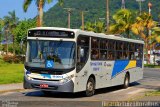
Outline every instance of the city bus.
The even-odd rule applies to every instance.
[[[36,27],[28,30],[27,43],[26,58],[24,71],[24,83],[23,85],[25,89],[31,88],[35,89],[40,90],[45,93],[54,92],[69,92],[73,93],[78,92],[84,92],[86,96],[91,96],[95,94],[96,89],[121,85],[126,89],[130,83],[134,82],[143,78],[143,61],[144,57],[143,52],[144,42],[140,40],[136,40],[130,39],[115,35],[106,35],[102,33],[96,33],[87,31],[83,31],[79,29],[72,29],[53,27]]]

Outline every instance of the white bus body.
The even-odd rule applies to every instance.
[[[99,34],[101,33],[88,32],[77,29],[72,29],[49,27],[41,27],[37,28],[33,28],[28,31],[37,30],[44,30],[69,31],[74,32],[74,38],[52,37],[41,37],[41,33],[36,35],[40,35],[40,37],[37,36],[33,37],[28,36],[27,39],[29,41],[36,41],[34,44],[28,42],[27,47],[24,82],[24,88],[32,88],[44,91],[68,92],[75,92],[86,91],[86,89],[89,78],[93,78],[94,82],[94,88],[96,89],[124,84],[126,74],[128,74],[129,80],[130,83],[138,80],[143,78],[143,46],[144,42],[140,40],[134,40],[111,35]],[[70,59],[74,66],[70,71],[66,71],[63,69],[61,73],[61,69],[55,69],[55,73],[53,68],[56,68],[56,58],[52,61],[51,68],[46,68],[46,60],[47,59],[43,60],[44,53],[40,53],[39,56],[42,58],[41,61],[35,58],[34,60],[31,55],[34,50],[39,50],[36,48],[30,46],[32,45],[41,44],[37,41],[62,41],[59,43],[53,43],[54,46],[56,44],[57,48],[57,52],[60,52],[57,45],[59,44],[64,46],[61,50],[65,48],[65,44],[63,45],[63,42],[74,42],[75,46],[73,54],[75,59]],[[92,55],[95,52],[93,51],[98,52],[99,56],[93,60]],[[59,63],[65,63],[65,59],[61,58]],[[109,59],[110,53],[112,53],[113,59]],[[129,49],[133,46],[134,51]],[[49,33],[43,32],[45,36]],[[41,43],[44,47],[45,49],[45,43]],[[67,51],[65,51],[61,54],[67,53]],[[64,57],[59,54],[58,57]],[[45,42],[48,44],[53,44],[51,43]],[[120,58],[120,56],[124,57],[126,58]],[[48,52],[49,55],[49,50],[44,52]],[[52,35],[53,32],[48,35]],[[118,46],[119,48],[121,50],[118,50]],[[52,49],[51,47],[47,49]],[[50,64],[48,61],[47,64]],[[45,66],[42,64],[45,63]],[[137,48],[141,47],[141,49]],[[64,68],[69,66],[65,66]],[[89,96],[94,94],[90,94]],[[32,48],[32,50],[29,49]],[[63,36],[65,35],[60,35]],[[91,45],[96,45],[94,46]],[[69,49],[71,48],[66,48]]]

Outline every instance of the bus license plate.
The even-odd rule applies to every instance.
[[[40,84],[40,88],[48,88],[48,84]]]

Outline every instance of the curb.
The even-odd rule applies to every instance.
[[[26,90],[27,89],[13,89],[11,90],[4,90],[0,91],[0,95],[1,94],[9,92],[18,92]]]

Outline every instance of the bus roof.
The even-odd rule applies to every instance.
[[[138,43],[144,44],[144,42],[145,41],[132,39],[121,37],[121,35],[115,36],[117,35],[111,34],[107,35],[103,33],[95,33],[91,31],[85,31],[78,29],[71,29],[67,28],[55,27],[35,27],[37,28],[32,28],[28,30],[55,30],[70,31],[75,32],[75,33],[87,36],[98,37],[102,38],[106,38],[116,40],[124,41]]]

